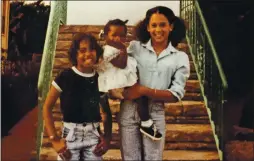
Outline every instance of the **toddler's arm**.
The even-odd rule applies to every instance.
[[[127,56],[126,45],[125,47],[124,43],[120,42],[108,41],[107,44],[119,50],[120,50],[120,54],[111,60],[110,62],[116,67],[123,69],[127,66],[127,60],[128,54]]]

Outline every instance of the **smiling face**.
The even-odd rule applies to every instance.
[[[172,27],[167,18],[163,14],[157,13],[153,13],[151,17],[149,23],[147,27],[147,30],[150,34],[152,42],[158,44],[168,44],[168,37],[171,31],[172,31]]]
[[[80,46],[78,50],[76,51],[78,52],[77,55],[77,66],[80,68],[92,68],[93,66],[96,62],[97,58],[96,54],[96,50],[95,49],[91,49],[90,46],[90,42],[88,40],[84,40],[80,42]]]

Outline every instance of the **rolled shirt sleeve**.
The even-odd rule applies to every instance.
[[[183,52],[180,52],[179,55],[177,62],[177,68],[173,76],[172,75],[171,85],[168,90],[169,91],[180,101],[184,96],[185,92],[185,86],[188,79],[190,75],[190,64],[189,59],[187,54]]]
[[[65,78],[65,72],[63,71],[59,73],[55,79],[55,80],[52,81],[52,84],[58,91],[59,92],[61,93],[63,90]]]

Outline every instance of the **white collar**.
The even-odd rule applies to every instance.
[[[74,66],[73,65],[72,69],[75,73],[83,77],[93,77],[95,75],[95,71],[94,71],[91,73],[85,73],[81,72]]]

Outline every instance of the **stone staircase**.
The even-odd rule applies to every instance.
[[[189,55],[191,62],[191,75],[187,83],[185,96],[182,102],[172,103],[167,103],[165,108],[167,127],[165,148],[163,156],[163,160],[168,161],[218,161],[219,158],[213,134],[204,102],[200,92],[200,87],[192,60],[190,55]],[[70,67],[68,59],[67,51],[70,45],[73,34],[80,32],[90,32],[103,44],[103,40],[98,38],[99,33],[103,26],[90,26],[64,25],[59,27],[59,33],[57,42],[55,59],[52,79],[64,68]],[[120,107],[120,103],[117,101],[110,100],[110,106],[113,116],[113,137],[110,150],[103,156],[104,160],[121,160],[119,145],[118,125],[116,121]],[[56,160],[57,155],[48,139],[47,135],[44,130],[44,133],[40,156],[41,160]],[[53,110],[53,114],[55,121],[55,125],[59,134],[61,131],[62,125],[61,121],[62,117],[59,106],[59,100],[58,100]],[[132,27],[128,26],[128,41],[134,39],[131,33]]]

